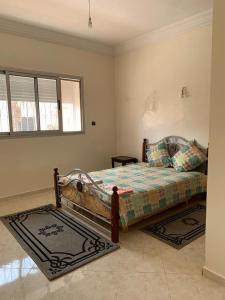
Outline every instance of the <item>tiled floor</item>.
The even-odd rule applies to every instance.
[[[0,222],[0,300],[17,299],[36,300],[47,299],[84,300],[89,299],[96,300],[107,299],[121,300],[125,299],[134,300],[138,299],[143,300],[147,299],[152,300],[185,300],[189,299],[208,300],[225,300],[225,287],[201,276],[201,270],[204,263],[204,236],[178,251],[134,228],[127,233],[121,233],[121,249],[99,259],[52,282],[48,281],[4,226]],[[53,191],[47,191],[15,198],[0,200],[0,215],[11,213],[39,206],[53,201]]]

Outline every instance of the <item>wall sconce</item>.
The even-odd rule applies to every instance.
[[[181,94],[181,98],[187,98],[191,95],[190,94],[188,90],[187,86],[183,86],[185,87],[182,87]]]

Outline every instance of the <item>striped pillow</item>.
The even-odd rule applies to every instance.
[[[163,140],[156,144],[152,145],[150,145],[150,149],[146,153],[148,161],[150,167],[167,167],[171,166],[171,159],[168,152],[166,142]]]
[[[181,172],[190,171],[195,169],[207,160],[207,158],[205,154],[196,146],[190,143],[191,144],[183,146],[172,158],[173,167],[174,167],[176,171]]]

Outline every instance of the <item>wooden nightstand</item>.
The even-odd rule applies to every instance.
[[[114,168],[114,164],[115,162],[120,163],[122,163],[122,166],[124,166],[129,163],[137,163],[138,161],[138,159],[133,157],[123,156],[115,156],[117,157],[112,157],[112,168]]]

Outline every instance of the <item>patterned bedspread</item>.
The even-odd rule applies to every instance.
[[[155,211],[183,201],[196,194],[201,193],[206,191],[207,181],[207,176],[198,172],[177,172],[172,168],[159,168],[149,167],[147,163],[141,163],[137,164],[131,164],[124,167],[121,167],[88,173],[95,180],[102,180],[103,182],[102,188],[109,193],[111,193],[111,186],[115,185],[121,188],[131,188],[134,193],[124,194],[120,195],[120,218],[123,227],[126,227],[136,219],[149,215]],[[110,203],[110,198],[101,194],[100,196],[103,201]]]

